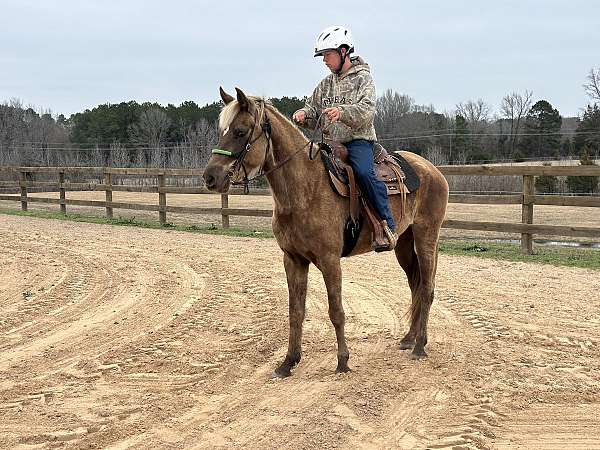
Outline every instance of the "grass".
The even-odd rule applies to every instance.
[[[534,246],[534,255],[524,255],[521,251],[520,245],[504,243],[493,243],[482,241],[478,242],[458,240],[445,240],[440,243],[440,251],[445,254],[459,256],[472,256],[522,262],[548,264],[558,266],[564,266],[600,270],[600,251],[592,249],[567,248],[559,247]]]
[[[520,245],[505,243],[491,243],[484,240],[479,241],[447,239],[440,243],[440,253],[457,256],[473,256],[485,258],[572,267],[600,270],[600,251],[592,249],[583,249],[539,246],[534,246],[534,255],[522,255]],[[206,234],[242,237],[273,238],[272,230],[263,229],[259,230],[246,230],[233,228],[225,229],[219,227],[214,224],[206,225],[176,225],[169,223],[162,225],[154,221],[144,221],[126,218],[107,219],[103,217],[74,214],[65,214],[39,211],[29,212],[7,209],[0,209],[0,214],[82,222],[123,226],[130,226],[155,229],[165,229]]]
[[[176,225],[171,223],[167,223],[163,225],[154,221],[144,221],[133,218],[122,218],[122,217],[110,219],[104,217],[75,214],[70,213],[62,214],[57,212],[31,211],[26,212],[22,211],[6,209],[0,209],[0,214],[70,221],[101,224],[105,224],[121,226],[127,226],[156,229],[165,229],[179,231],[194,232],[204,234],[233,236],[240,237],[273,238],[273,234],[271,230],[247,230],[234,228],[224,229],[219,227],[214,224],[204,225]]]

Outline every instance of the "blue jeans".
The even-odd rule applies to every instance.
[[[348,149],[350,165],[353,169],[362,192],[366,197],[369,203],[375,210],[381,219],[386,221],[391,230],[395,231],[395,223],[390,211],[389,206],[386,186],[382,181],[378,180],[374,172],[373,142],[361,139],[357,139],[344,144]]]

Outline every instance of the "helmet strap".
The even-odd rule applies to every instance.
[[[335,73],[338,75],[341,74],[342,69],[345,63],[346,58],[348,58],[348,50],[346,50],[346,52],[345,56],[343,55],[342,54],[342,47],[338,47],[337,51],[340,57],[341,61],[339,66]]]

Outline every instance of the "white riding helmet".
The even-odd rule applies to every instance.
[[[314,57],[321,56],[326,50],[339,50],[342,45],[346,45],[349,47],[348,54],[352,53],[354,49],[354,44],[350,30],[342,26],[332,26],[323,30],[316,40]]]

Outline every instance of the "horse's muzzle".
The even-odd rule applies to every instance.
[[[222,168],[218,166],[212,166],[208,165],[203,173],[203,177],[205,184],[206,188],[210,190],[215,192],[224,193],[228,191],[230,186],[230,178],[229,173]]]

